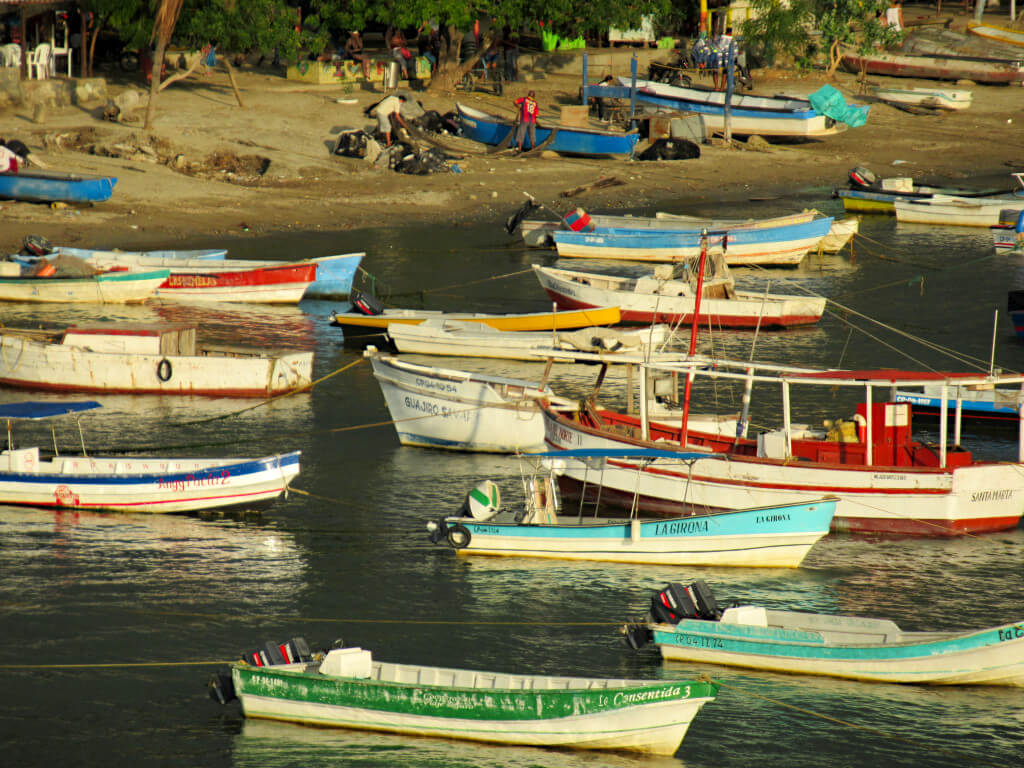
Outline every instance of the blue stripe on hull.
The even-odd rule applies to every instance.
[[[639,138],[638,133],[632,133],[617,135],[594,132],[580,131],[559,127],[558,132],[553,141],[544,148],[557,152],[584,155],[626,155],[631,154]],[[493,122],[477,118],[460,115],[464,135],[473,140],[490,145],[500,145],[514,128],[506,123]],[[538,125],[536,131],[537,144],[541,144],[551,136],[552,129]]]
[[[552,233],[556,243],[640,249],[693,248],[700,246],[701,231],[696,229],[662,230],[615,228],[598,228],[590,232],[575,232],[568,230],[558,230]],[[734,229],[728,231],[728,244],[764,244],[823,237],[828,234],[834,218],[824,217],[807,222],[776,227]],[[720,240],[721,231],[716,231],[709,234],[712,244]]]

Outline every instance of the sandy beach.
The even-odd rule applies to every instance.
[[[383,97],[383,92],[336,85],[311,86],[285,79],[283,72],[244,67],[237,76],[245,107],[238,107],[224,73],[192,78],[163,90],[153,133],[142,131],[143,108],[127,116],[134,122],[112,122],[101,119],[102,104],[51,108],[44,123],[33,122],[30,109],[14,107],[1,114],[5,137],[22,139],[49,168],[119,177],[112,200],[88,208],[0,201],[0,248],[18,250],[25,235],[35,233],[64,244],[84,246],[169,245],[222,236],[258,237],[261,233],[309,230],[330,231],[429,220],[445,226],[469,219],[505,219],[529,194],[559,210],[571,205],[559,193],[608,176],[624,183],[579,194],[571,202],[597,211],[662,204],[681,212],[690,203],[727,202],[844,185],[848,170],[861,164],[881,176],[910,176],[927,182],[1012,187],[1009,171],[1024,169],[1024,87],[972,85],[973,105],[964,113],[912,114],[878,102],[861,91],[854,75],[839,73],[833,84],[852,102],[872,104],[868,124],[821,140],[755,150],[738,141],[729,146],[720,141],[702,146],[699,160],[648,162],[493,154],[469,140],[441,138],[464,172],[416,176],[375,169],[363,160],[334,156],[329,152],[339,129],[369,126],[362,109]],[[485,110],[512,115],[512,100],[534,88],[544,117],[557,117],[560,105],[576,103],[578,77],[553,75],[532,81],[509,84],[501,98],[485,93],[417,94],[425,109],[453,110],[456,99]],[[755,69],[756,93],[806,96],[824,84],[823,74]],[[871,84],[937,87],[936,82],[872,77]],[[125,78],[107,82],[110,96],[142,85]]]

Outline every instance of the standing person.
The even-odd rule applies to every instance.
[[[401,30],[396,30],[391,41],[391,48],[393,59],[399,62],[404,79],[412,79],[410,75],[410,65],[412,58],[411,52],[407,46],[407,43]]]
[[[903,19],[902,8],[902,0],[893,0],[893,4],[885,12],[884,20],[886,29],[891,29],[896,32],[900,32],[905,28]]]
[[[518,64],[519,50],[518,35],[512,31],[510,25],[504,25],[501,43],[504,54],[505,76],[508,81],[513,82],[518,81]]]
[[[401,108],[406,100],[406,96],[400,94],[386,97],[377,104],[372,111],[377,116],[379,131],[384,134],[387,146],[391,146],[392,140],[393,121],[407,130],[409,129],[401,114]]]
[[[531,150],[536,148],[536,128],[539,105],[535,98],[535,92],[530,90],[527,96],[516,99],[514,103],[519,109],[519,120],[515,138],[519,152],[523,152],[523,144],[528,130],[530,138]]]
[[[355,61],[360,63],[364,78],[370,80],[369,63],[364,51],[364,46],[358,30],[352,30],[344,46],[343,53],[344,58]]]

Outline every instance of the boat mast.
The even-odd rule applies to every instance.
[[[701,250],[698,269],[698,275],[696,293],[688,357],[692,358],[695,354],[699,322],[699,316],[703,291],[704,273],[707,259],[708,239],[708,229],[703,229],[701,235]],[[688,437],[688,421],[692,383],[695,374],[691,366],[688,371],[685,386],[680,438],[680,448],[686,448]]]

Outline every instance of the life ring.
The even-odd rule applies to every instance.
[[[172,376],[172,366],[170,362],[167,358],[163,358],[157,365],[156,373],[158,378],[161,382],[166,382],[170,380]]]
[[[456,523],[448,529],[447,536],[448,543],[455,549],[459,549],[467,547],[471,540],[471,534],[468,528],[461,523]]]

